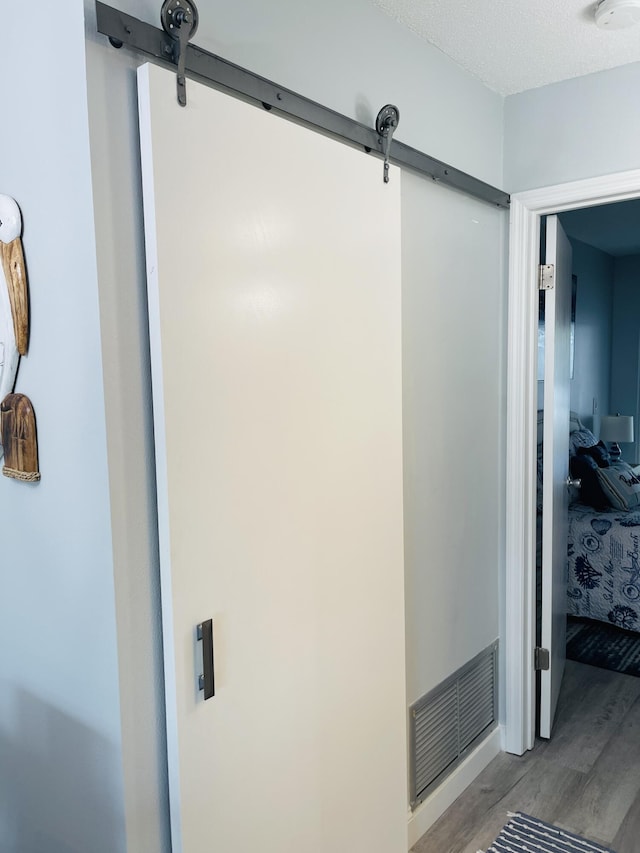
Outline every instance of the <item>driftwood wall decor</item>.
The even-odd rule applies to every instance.
[[[35,414],[29,398],[22,394],[13,393],[20,357],[27,354],[29,338],[29,310],[27,277],[21,238],[22,219],[19,207],[12,197],[0,194],[0,439],[0,460],[4,454],[3,475],[23,481],[36,481],[40,479],[38,459]]]
[[[9,243],[1,243],[3,268],[8,290],[17,349],[20,355],[26,355],[28,344],[28,297],[26,273],[21,238],[17,237]]]
[[[0,419],[2,442],[4,450],[4,459],[3,474],[8,477],[24,481],[34,482],[40,480],[38,461],[37,439],[35,417],[31,401],[24,394],[8,394],[0,405]]]
[[[1,263],[0,288],[0,401],[14,389],[20,355],[26,355],[28,346],[29,320],[27,278],[21,239],[22,219],[18,204],[9,196],[0,194],[0,259]]]

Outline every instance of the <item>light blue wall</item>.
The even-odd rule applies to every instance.
[[[640,112],[637,101],[637,93],[640,88],[640,62],[573,79],[531,90],[505,98],[505,188],[511,193],[640,167]]]
[[[411,174],[403,200],[403,270],[407,334],[405,340],[405,493],[407,572],[408,701],[434,686],[501,633],[498,611],[499,591],[504,582],[504,454],[506,403],[506,347],[505,214]],[[143,243],[138,157],[135,65],[143,61],[126,50],[116,51],[92,31],[92,0],[86,0],[89,110],[107,412],[120,671],[123,756],[130,853],[158,853],[166,848],[166,791],[163,784],[161,689],[158,656],[161,645],[153,542],[147,538],[154,525]],[[397,138],[492,183],[502,185],[503,100],[437,50],[389,18],[367,0],[286,1],[270,4],[255,0],[210,0],[201,3],[197,44],[369,125],[385,102],[397,103],[402,113]],[[442,453],[442,428],[451,411],[456,413],[450,447],[463,447],[480,432],[483,448],[467,498],[462,532],[441,526],[441,517],[460,520],[459,482],[468,482],[468,454]],[[154,0],[119,0],[117,6],[157,26],[159,4]],[[442,623],[454,640],[442,643]],[[487,605],[478,608],[478,594]]]
[[[0,561],[0,847],[3,853],[122,853],[126,850],[113,566],[99,303],[98,298],[86,90],[83,9],[81,0],[64,3],[64,38],[61,34],[61,9],[55,4],[16,4],[3,22],[1,65],[3,75],[3,127],[0,163],[0,191],[16,197],[24,218],[23,242],[29,278],[31,309],[31,341],[28,356],[22,360],[16,390],[31,397],[37,417],[41,483],[27,484],[0,477],[1,556]]]
[[[612,344],[611,375],[611,402],[610,413],[618,413],[635,416],[635,445],[621,444],[623,458],[631,462],[638,462],[638,430],[640,426],[638,419],[638,396],[640,385],[639,359],[640,351],[640,255],[619,258],[615,259],[615,278],[613,312],[613,324],[614,332]]]
[[[4,526],[0,617],[0,821],[0,848],[7,853],[166,853],[168,846],[154,494],[135,79],[136,56],[113,49],[95,32],[93,0],[65,3],[64,42],[57,5],[16,6],[5,23],[2,62],[6,80],[3,105],[12,130],[3,136],[0,191],[15,195],[23,209],[33,312],[31,349],[21,368],[18,389],[31,395],[38,416],[42,482],[34,487],[0,479],[0,505]],[[414,175],[407,215],[417,206],[427,209],[430,238],[425,255],[421,222],[414,222],[404,246],[405,286],[426,330],[438,327],[438,346],[413,334],[405,348],[407,425],[408,674],[410,698],[430,687],[499,635],[498,591],[504,577],[505,281],[505,216],[454,193],[445,218],[440,217],[442,188]],[[491,183],[502,184],[502,100],[444,56],[364,0],[316,2],[201,1],[199,44],[370,125],[382,104],[395,101],[402,111],[398,138]],[[471,495],[462,545],[447,564],[431,562],[434,545],[444,554],[450,534],[418,509],[435,506],[459,513],[459,482],[467,479],[467,459],[441,454],[439,416],[469,397],[475,404],[464,427],[481,422],[485,439],[477,496]],[[157,25],[157,0],[120,0],[116,5]],[[443,648],[428,607],[455,630],[456,643]],[[469,292],[476,311],[458,311],[444,328],[447,290],[462,307]],[[450,243],[456,236],[466,264],[450,267]],[[467,369],[460,363],[460,340],[475,354]],[[475,228],[482,232],[482,251],[463,236]],[[486,594],[487,606],[479,613],[475,588]],[[442,311],[425,294],[437,287]],[[433,596],[432,573],[438,572],[439,599]],[[24,33],[29,33],[29,62],[25,62]],[[453,381],[445,382],[450,363]]]
[[[610,412],[610,390],[614,259],[609,255],[577,240],[571,240],[573,255],[573,271],[577,278],[574,366],[574,377],[571,383],[571,409],[577,412],[582,422],[598,436],[600,415]],[[593,398],[598,400],[598,410],[594,418]]]

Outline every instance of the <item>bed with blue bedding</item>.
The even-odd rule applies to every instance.
[[[581,479],[582,486],[569,505],[567,610],[570,615],[603,621],[628,630],[640,631],[640,468],[631,466],[622,460],[611,457],[605,445],[580,424],[570,435],[570,469],[572,477]]]
[[[572,615],[607,622],[628,630],[640,631],[640,510],[623,512],[611,506],[597,510],[587,505],[576,503],[571,505],[569,513],[567,610]]]
[[[640,466],[632,467],[622,460],[612,459],[606,447],[571,413],[571,427],[569,447],[571,477],[582,480],[581,490],[572,490],[569,508],[567,581],[567,611],[570,615],[602,621],[630,631],[640,632]],[[540,568],[541,546],[542,476],[542,415],[538,415],[538,516],[537,561]]]

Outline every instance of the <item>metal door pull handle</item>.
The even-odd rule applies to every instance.
[[[215,696],[214,660],[213,639],[213,626],[212,619],[210,619],[197,625],[197,639],[202,642],[202,650],[203,672],[199,677],[198,684],[200,690],[204,691],[204,699],[206,700]]]

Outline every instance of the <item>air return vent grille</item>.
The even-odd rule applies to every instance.
[[[496,642],[410,707],[411,763],[411,802],[414,807],[458,765],[480,737],[497,724],[497,662],[498,643]]]

